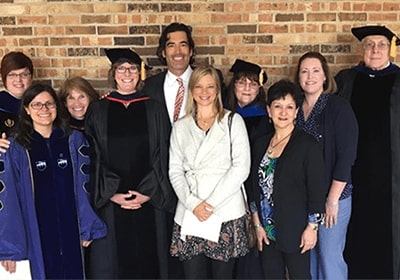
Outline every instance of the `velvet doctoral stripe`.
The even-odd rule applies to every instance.
[[[29,152],[31,159],[34,183],[35,203],[39,225],[40,237],[45,267],[46,277],[53,279],[83,279],[83,269],[75,198],[73,178],[73,170],[68,145],[68,138],[63,136],[62,130],[55,130],[49,139],[44,139],[37,133],[33,134],[32,148]]]
[[[0,91],[0,111],[6,112],[10,113],[15,116],[18,114],[21,102],[20,103],[20,99],[18,99],[11,95],[6,91]]]

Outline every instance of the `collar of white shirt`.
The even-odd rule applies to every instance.
[[[172,123],[174,107],[177,91],[179,86],[177,80],[178,77],[168,71],[165,78],[164,87],[164,92],[166,105],[167,109],[170,119],[171,123]],[[185,115],[186,102],[187,98],[188,88],[188,83],[191,75],[193,71],[190,65],[186,70],[179,78],[182,78],[185,89],[184,97],[179,117],[181,117]]]

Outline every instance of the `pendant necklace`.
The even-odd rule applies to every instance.
[[[276,147],[282,142],[286,139],[291,135],[293,131],[291,132],[286,136],[282,138],[279,142],[274,145],[270,144],[267,150],[267,154],[270,155],[273,153],[273,149]]]
[[[207,127],[209,126],[209,122],[212,123],[213,123],[214,119],[216,115],[217,114],[214,114],[206,118],[202,119],[199,119],[196,115],[196,120],[199,125],[203,127]]]

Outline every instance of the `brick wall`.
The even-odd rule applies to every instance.
[[[34,77],[38,80],[45,80],[58,87],[65,78],[71,75],[80,75],[90,80],[95,87],[101,91],[106,91],[106,79],[109,63],[104,54],[104,48],[119,47],[132,47],[154,67],[151,74],[163,68],[155,54],[159,36],[163,27],[174,21],[184,22],[192,27],[197,49],[196,63],[205,62],[211,63],[222,70],[227,82],[231,77],[228,72],[229,67],[237,57],[263,65],[270,78],[266,86],[281,78],[292,76],[297,59],[305,52],[310,50],[321,51],[328,59],[335,74],[340,69],[356,64],[360,59],[360,46],[350,32],[350,27],[368,24],[379,24],[386,25],[394,31],[400,33],[400,0],[337,1],[323,0],[319,1],[289,0],[260,1],[248,0],[165,0],[161,1],[147,0],[138,1],[88,0],[84,1],[34,0],[0,0],[0,57],[11,50],[20,50],[32,57],[35,67]]]

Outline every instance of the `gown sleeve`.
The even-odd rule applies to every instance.
[[[150,158],[152,169],[143,179],[138,186],[137,190],[151,198],[150,203],[155,207],[170,212],[174,212],[177,201],[175,193],[170,183],[168,176],[169,147],[170,125],[169,118],[163,111],[160,104],[154,101],[149,101],[147,106],[148,114],[150,137],[151,154]]]
[[[106,129],[107,119],[107,107],[106,100],[95,101],[90,104],[87,111],[85,119],[85,134],[90,146],[90,195],[90,199],[96,210],[107,206],[110,202],[110,198],[117,192],[120,182],[120,177],[114,172],[108,169],[106,165],[101,162],[107,162],[108,153],[106,148],[107,138],[107,133]]]
[[[104,237],[107,233],[107,228],[105,223],[97,216],[89,202],[89,194],[87,191],[87,187],[89,184],[90,163],[89,152],[89,146],[87,141],[81,132],[74,131],[70,138],[70,149],[74,166],[74,179],[78,213],[81,236],[81,239],[87,241]]]
[[[0,260],[13,260],[17,261],[27,259],[27,242],[26,229],[22,212],[21,203],[26,203],[18,188],[21,184],[18,173],[17,166],[19,161],[14,147],[16,143],[12,142],[8,151],[4,154],[0,154]]]

